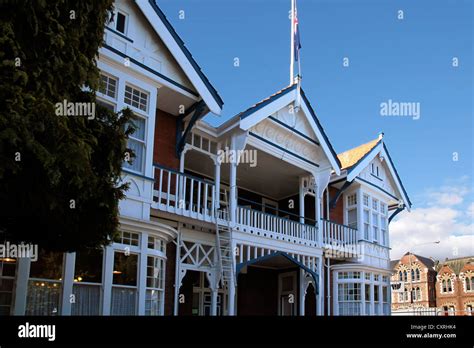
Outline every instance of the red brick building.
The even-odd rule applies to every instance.
[[[464,258],[450,259],[437,265],[436,301],[436,305],[443,315],[472,315],[474,304],[474,257],[466,257]]]
[[[392,265],[393,273],[391,279],[392,284],[400,284],[399,288],[392,289],[392,313],[397,313],[408,312],[414,309],[436,307],[436,279],[435,262],[431,259],[407,252],[400,260],[392,261]]]

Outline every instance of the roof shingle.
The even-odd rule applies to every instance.
[[[337,155],[338,158],[341,163],[341,169],[349,169],[353,167],[361,161],[373,148],[377,146],[381,139],[377,138],[377,139],[371,141],[341,153]]]

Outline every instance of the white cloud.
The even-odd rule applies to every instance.
[[[437,190],[427,190],[423,196],[426,206],[412,209],[411,213],[403,212],[390,224],[391,252],[391,259],[397,259],[408,251],[427,257],[443,260],[447,257],[450,258],[474,255],[474,203],[463,204],[470,192],[469,187],[461,183],[457,186],[444,186]],[[439,240],[440,244],[430,243]]]
[[[434,190],[431,189],[427,191],[428,199],[429,199],[428,204],[431,205],[451,206],[458,205],[463,203],[465,197],[470,191],[469,186],[461,184],[457,186],[452,185],[448,186],[444,186],[438,189]]]

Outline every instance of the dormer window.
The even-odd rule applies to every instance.
[[[108,24],[111,28],[116,30],[116,31],[121,33],[125,35],[127,30],[127,20],[128,16],[125,13],[117,11],[114,11],[111,16]]]
[[[123,34],[126,34],[126,15],[120,12],[117,12],[116,14],[115,25],[115,29]]]

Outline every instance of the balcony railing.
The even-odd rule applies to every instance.
[[[323,247],[327,249],[337,250],[354,253],[357,251],[358,233],[357,229],[352,228],[348,226],[336,223],[325,219],[321,219],[322,220],[323,238]]]
[[[209,181],[157,165],[155,165],[155,181],[153,197],[154,204],[151,207],[168,212],[210,222],[214,220],[214,212],[215,206],[214,191],[215,185]]]
[[[239,231],[271,239],[309,246],[321,246],[328,249],[348,251],[355,253],[357,242],[357,230],[349,227],[326,220],[322,220],[322,240],[318,240],[318,228],[311,221],[307,224],[292,220],[287,217],[278,216],[282,211],[275,210],[275,214],[268,213],[242,206],[237,206],[235,228]],[[215,208],[217,203],[214,192],[216,186],[210,181],[160,166],[155,164],[155,181],[152,207],[163,211],[196,219],[209,222],[215,222]],[[227,210],[220,210],[218,214],[218,219],[224,219],[228,214]],[[295,215],[295,219],[300,218]]]
[[[236,229],[241,231],[246,232],[260,236],[270,238],[277,240],[281,240],[299,244],[314,246],[318,245],[317,227],[315,226],[305,224],[271,214],[255,210],[245,207],[240,206],[237,208]]]

